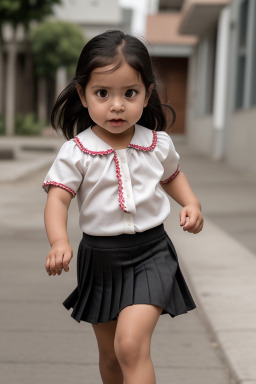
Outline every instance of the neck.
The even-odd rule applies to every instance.
[[[93,132],[102,140],[105,142],[114,149],[122,149],[127,148],[131,141],[135,131],[135,126],[133,126],[124,132],[123,132],[119,134],[113,134],[103,129],[96,125],[92,127]]]

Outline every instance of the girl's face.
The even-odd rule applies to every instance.
[[[83,105],[88,111],[91,118],[97,125],[97,130],[112,135],[122,134],[134,128],[134,124],[139,120],[143,112],[143,108],[146,107],[152,91],[153,85],[149,87],[149,92],[147,92],[141,78],[140,74],[125,62],[120,67],[111,72],[112,69],[115,68],[115,63],[95,69],[91,72],[89,80],[84,91],[81,85],[77,85],[77,90]]]

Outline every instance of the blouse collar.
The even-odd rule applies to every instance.
[[[95,156],[96,155],[107,155],[116,151],[112,148],[105,142],[96,135],[90,127],[78,135],[73,139],[78,147],[85,153]],[[135,124],[135,131],[131,141],[127,148],[133,148],[137,150],[146,152],[152,150],[156,147],[157,139],[157,134],[156,132],[142,126]]]

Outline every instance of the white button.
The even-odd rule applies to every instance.
[[[129,223],[128,222],[128,226],[131,226],[133,224]]]

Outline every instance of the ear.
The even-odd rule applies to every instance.
[[[153,82],[149,87],[145,97],[144,106],[145,107],[146,107],[150,98],[155,85],[154,84]]]
[[[86,104],[85,93],[84,88],[79,84],[77,84],[76,87],[78,94],[82,104],[86,109],[87,107],[87,102]]]

